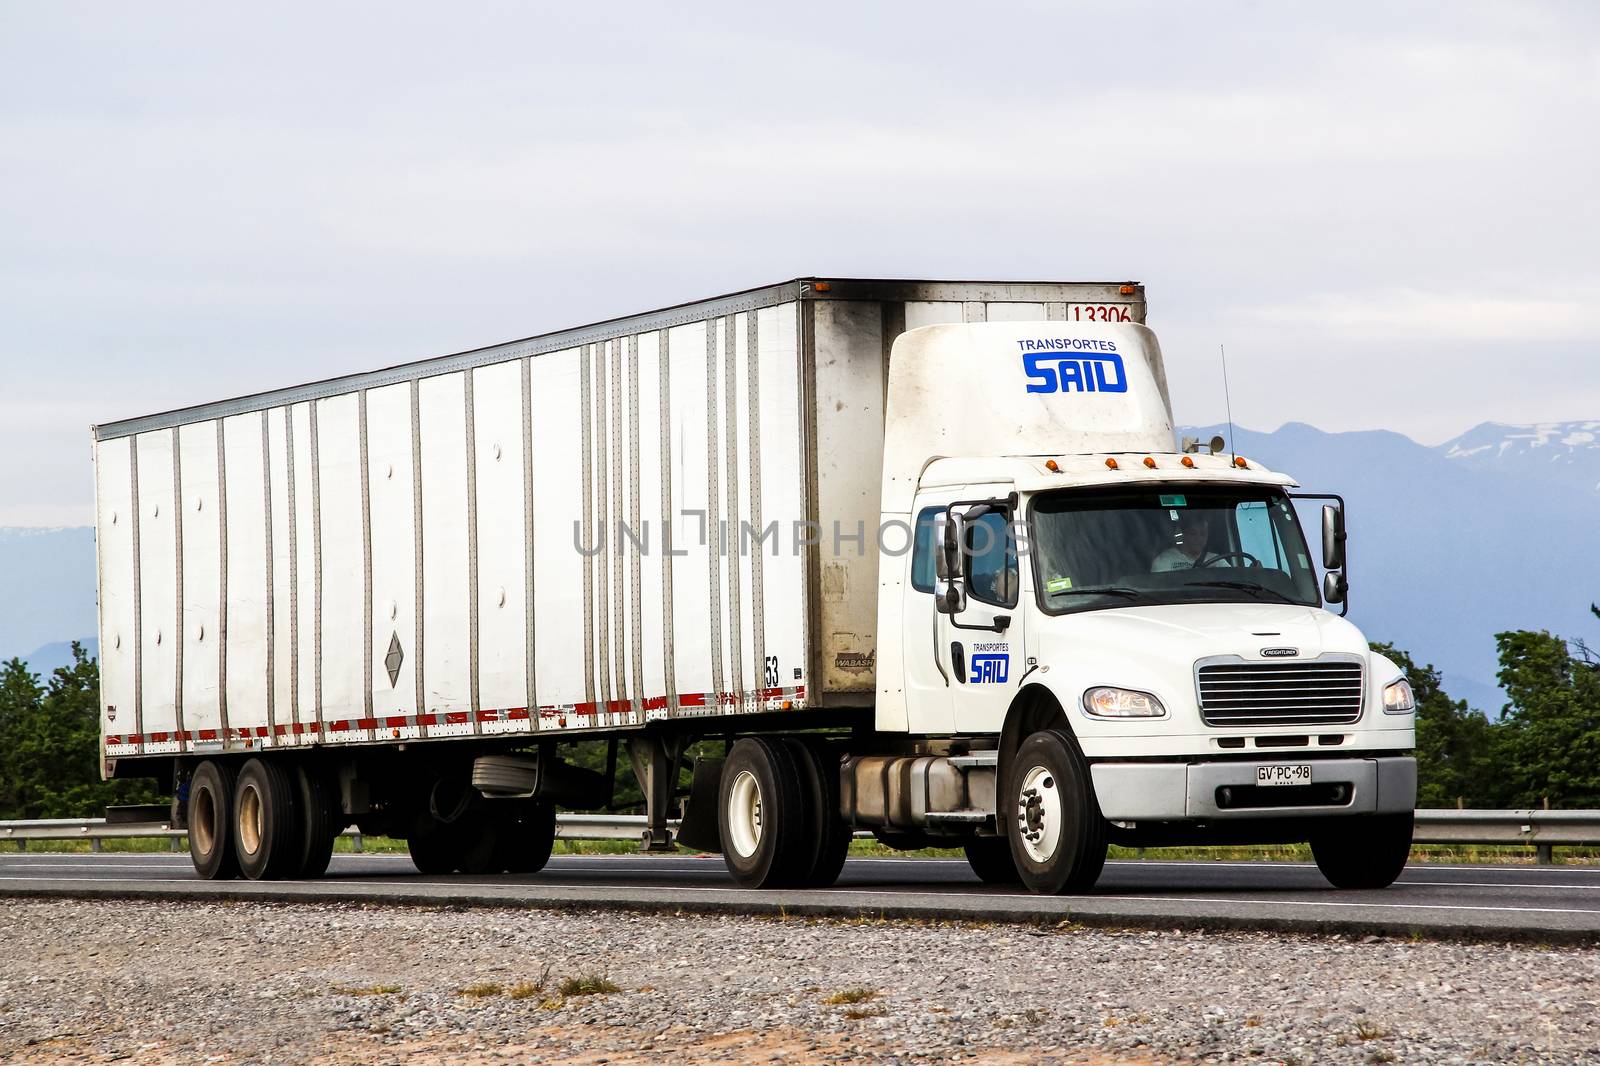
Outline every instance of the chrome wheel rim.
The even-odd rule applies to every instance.
[[[762,832],[762,801],[759,783],[752,771],[744,770],[736,776],[730,789],[728,807],[726,812],[730,841],[734,851],[741,859],[753,856],[760,844]]]
[[[1046,866],[1052,862],[1060,848],[1063,806],[1059,786],[1052,771],[1042,765],[1029,768],[1023,777],[1016,801],[1016,829],[1024,851],[1033,862]]]

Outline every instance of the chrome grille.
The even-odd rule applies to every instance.
[[[1349,724],[1359,719],[1363,707],[1364,665],[1353,657],[1285,662],[1215,662],[1199,665],[1196,672],[1201,714],[1207,724],[1215,726],[1325,725]]]

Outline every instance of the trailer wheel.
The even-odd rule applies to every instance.
[[[451,838],[452,826],[438,822],[429,812],[423,811],[414,818],[407,840],[409,854],[419,873],[426,875],[442,875],[451,873],[455,868],[455,857]]]
[[[1012,855],[1009,841],[1004,837],[976,837],[967,841],[964,846],[965,855],[970,867],[983,883],[998,885],[1021,885],[1022,880]]]
[[[796,766],[802,790],[806,826],[802,834],[802,855],[796,883],[803,887],[822,888],[831,886],[836,882],[846,860],[852,834],[840,815],[839,780],[839,759],[823,742],[809,738],[787,738],[784,742]]]
[[[1396,881],[1407,864],[1414,830],[1414,812],[1350,818],[1313,835],[1310,844],[1316,864],[1327,880],[1337,889],[1355,890],[1387,888]]]
[[[329,782],[319,771],[302,765],[296,772],[301,817],[302,843],[300,859],[295,876],[305,879],[320,878],[325,873],[330,862],[335,840],[342,831],[339,806]]]
[[[725,763],[719,791],[720,833],[725,863],[737,883],[746,888],[778,887],[794,883],[800,863],[808,859],[803,838],[805,828],[804,805],[799,776],[785,744],[765,738],[746,737],[734,743]]]
[[[187,816],[189,848],[193,864],[200,877],[209,880],[234,879],[240,872],[233,845],[233,802],[234,776],[230,768],[221,763],[207,760],[200,763],[190,779]]]
[[[552,852],[556,828],[556,813],[554,805],[542,800],[526,803],[516,803],[505,813],[497,815],[494,828],[495,868],[512,874],[529,874],[538,872],[546,865]]]
[[[253,758],[241,770],[234,789],[234,845],[242,874],[253,880],[276,880],[296,873],[302,858],[300,814],[297,810],[298,790],[279,762]]]
[[[1001,810],[1010,820],[1007,834],[1018,874],[1028,889],[1041,894],[1077,893],[1090,891],[1103,869],[1107,850],[1106,824],[1099,811],[1087,766],[1070,735],[1060,730],[1041,730],[1026,738],[1014,756],[1006,773],[1008,803]]]

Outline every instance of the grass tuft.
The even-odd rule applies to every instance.
[[[332,985],[332,991],[337,994],[355,996],[383,996],[399,994],[403,991],[399,985],[378,985],[359,987],[336,985]]]
[[[863,1003],[875,999],[879,993],[875,990],[863,987],[853,987],[835,992],[824,998],[822,1002],[827,1005],[850,1005]]]
[[[504,991],[504,987],[499,983],[487,982],[480,982],[465,987],[459,990],[459,995],[471,998],[486,998],[499,995]]]
[[[564,979],[557,988],[562,997],[574,997],[615,993],[622,991],[620,987],[601,975],[595,974],[588,974]]]
[[[1363,1041],[1369,1041],[1387,1038],[1391,1034],[1388,1029],[1375,1024],[1365,1023],[1359,1023],[1356,1028],[1356,1036]]]

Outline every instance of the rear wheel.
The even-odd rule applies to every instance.
[[[1098,807],[1088,769],[1071,736],[1061,730],[1041,730],[1026,738],[1015,755],[1006,774],[1008,801],[1003,809],[1011,820],[1007,832],[1012,857],[1022,882],[1032,891],[1043,894],[1080,893],[1090,891],[1103,869],[1107,851],[1106,826]]]
[[[425,811],[415,816],[407,840],[409,854],[419,872],[428,875],[439,875],[452,873],[457,865],[449,826],[436,821]]]
[[[242,873],[252,880],[275,880],[298,873],[302,859],[302,829],[297,809],[298,790],[279,761],[252,758],[241,770],[234,788],[234,846]]]
[[[805,887],[829,887],[837,881],[847,856],[851,835],[839,812],[839,759],[823,743],[806,738],[788,738],[784,742],[796,766],[802,792],[805,822],[800,845],[801,857],[795,883]]]
[[[504,813],[497,813],[494,836],[494,868],[517,874],[532,874],[544,868],[552,852],[556,826],[556,813],[553,804],[541,801],[511,803]]]
[[[974,873],[986,884],[1007,885],[1021,884],[1021,878],[1011,852],[1009,841],[1004,836],[990,837],[977,837],[970,840],[963,846],[967,860]]]
[[[341,812],[333,785],[316,769],[301,765],[296,772],[302,835],[300,858],[295,876],[307,879],[319,878],[325,873],[330,862],[335,840],[344,827],[339,824]]]
[[[1365,816],[1330,821],[1328,828],[1314,835],[1310,842],[1313,856],[1320,871],[1335,888],[1352,890],[1387,888],[1397,879],[1407,864],[1414,830],[1414,812]]]
[[[234,776],[230,768],[220,763],[208,760],[198,766],[190,779],[187,811],[189,844],[192,861],[199,876],[209,880],[231,879],[238,876],[239,868],[233,845],[233,806]]]
[[[765,738],[746,737],[733,744],[724,766],[719,792],[720,832],[725,864],[736,881],[746,888],[768,888],[793,884],[801,860],[810,861],[804,846],[804,804],[799,777],[788,750],[782,742]]]

